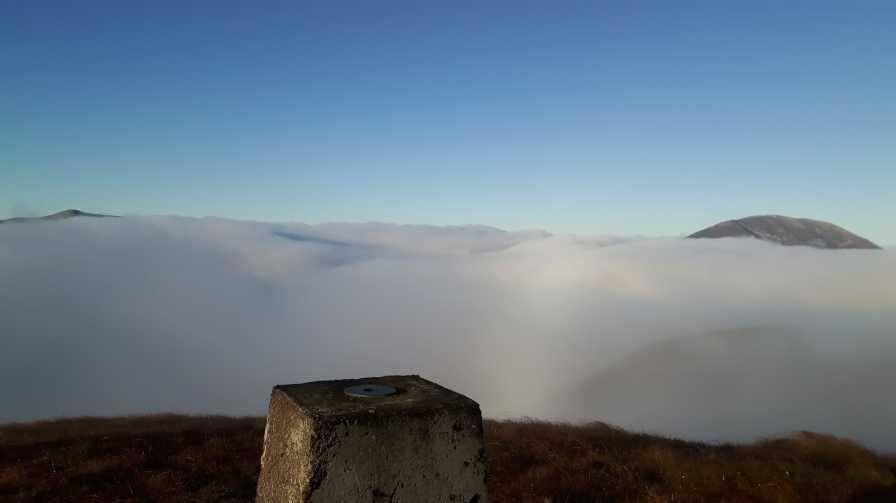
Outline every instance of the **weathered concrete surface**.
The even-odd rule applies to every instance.
[[[483,503],[487,502],[481,414],[478,403],[417,376],[386,376],[364,379],[313,382],[304,384],[274,386],[266,425],[262,468],[257,491],[257,503],[333,503],[337,502],[394,503]],[[398,388],[398,394],[384,397],[350,397],[342,391],[349,386],[368,383],[384,384]]]

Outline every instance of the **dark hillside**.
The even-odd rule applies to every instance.
[[[714,446],[630,433],[601,424],[579,426],[529,421],[520,422],[486,421],[485,430],[491,503],[591,502],[596,501],[784,502],[789,501],[847,502],[896,501],[896,459],[878,456],[848,441],[806,433],[782,439],[742,446]],[[253,501],[263,435],[264,419],[161,415],[110,419],[84,418],[0,426],[0,502],[249,502]]]

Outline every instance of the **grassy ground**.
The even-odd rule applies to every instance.
[[[624,432],[601,424],[577,426],[539,422],[485,422],[490,502],[548,503],[606,501],[679,502],[892,502],[896,501],[896,458],[877,456],[848,441],[810,434],[740,446],[715,446]],[[252,502],[262,449],[263,419],[162,415],[111,419],[84,418],[0,426],[0,502],[148,502]]]

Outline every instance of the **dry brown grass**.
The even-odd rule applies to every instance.
[[[117,418],[79,418],[2,426],[0,430],[0,496],[0,502],[136,502],[159,501],[182,502],[242,502],[253,501],[264,423],[262,418],[196,417],[170,415]]]
[[[896,502],[896,458],[875,455],[850,441],[808,433],[742,446],[701,444],[630,433],[599,423],[581,426],[531,421],[486,421],[485,434],[491,502],[546,503],[608,501],[666,502]],[[105,419],[83,418],[0,426],[0,502],[150,502],[252,502],[262,449],[263,419],[161,415]]]
[[[851,442],[821,435],[805,434],[743,446],[701,444],[630,433],[602,424],[580,426],[539,422],[490,422],[485,432],[490,473],[490,495],[495,501],[540,502],[640,501],[647,502],[685,501],[690,502],[776,502],[795,501],[828,502],[896,501],[896,459],[878,456]]]

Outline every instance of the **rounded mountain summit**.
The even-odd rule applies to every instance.
[[[790,246],[809,246],[826,249],[881,249],[878,245],[829,222],[776,215],[761,215],[725,221],[691,234],[689,238],[751,237]]]

